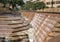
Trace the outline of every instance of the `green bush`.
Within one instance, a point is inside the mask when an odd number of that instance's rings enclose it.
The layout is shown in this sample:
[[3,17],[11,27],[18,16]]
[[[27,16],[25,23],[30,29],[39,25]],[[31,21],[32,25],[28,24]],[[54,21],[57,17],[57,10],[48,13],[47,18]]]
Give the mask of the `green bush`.
[[45,8],[50,8],[47,6],[45,6]]
[[60,8],[60,6],[57,6],[57,8]]
[[45,8],[45,3],[41,2],[35,2],[37,3],[28,1],[27,0],[26,4],[21,8],[27,10],[32,10],[43,9]]

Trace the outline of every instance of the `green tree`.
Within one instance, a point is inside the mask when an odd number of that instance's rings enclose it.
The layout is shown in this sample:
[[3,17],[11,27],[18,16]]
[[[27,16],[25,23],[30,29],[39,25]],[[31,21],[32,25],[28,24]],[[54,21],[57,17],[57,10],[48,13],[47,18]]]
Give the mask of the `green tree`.
[[21,6],[23,6],[24,3],[23,0],[0,0],[0,3],[4,4],[4,8],[5,7],[7,3],[8,4],[12,5],[13,8],[16,7],[16,3],[17,4]]
[[43,9],[45,8],[45,3],[41,2],[33,2],[27,1],[26,4],[21,8],[25,8],[25,10],[30,10],[31,9],[32,10]]
[[0,0],[0,3],[4,4],[3,8],[4,7],[5,7],[8,2],[8,0]]
[[29,10],[33,10],[34,8],[34,2],[28,1],[23,5],[22,9]]
[[23,0],[19,0],[18,2],[17,0],[17,4],[21,6],[22,6],[26,3],[23,2]]
[[37,9],[44,9],[45,8],[45,4],[42,2],[39,2],[35,3],[36,10]]
[[18,5],[23,6],[24,3],[23,0],[9,0],[9,4],[12,5],[12,6],[14,10],[14,6],[15,8],[17,3]]

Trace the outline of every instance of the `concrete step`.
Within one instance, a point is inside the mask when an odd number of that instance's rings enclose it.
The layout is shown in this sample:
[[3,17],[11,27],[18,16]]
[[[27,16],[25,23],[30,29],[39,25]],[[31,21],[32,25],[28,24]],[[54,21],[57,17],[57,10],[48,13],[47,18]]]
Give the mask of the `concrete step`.
[[18,26],[12,29],[15,29],[25,27],[30,25],[28,21],[26,23],[25,21],[22,25],[21,23],[20,26]]
[[55,26],[55,27],[60,28],[60,23],[57,23]]
[[24,39],[20,42],[29,42],[29,39]]
[[53,32],[60,32],[60,28],[55,28],[54,27]]
[[24,28],[13,30],[12,34],[13,33],[24,31],[30,29],[25,27]]
[[54,37],[49,37],[47,38],[46,38],[45,42],[49,42],[47,41],[53,38]]
[[17,36],[16,34],[10,37],[14,37],[23,36],[27,36],[27,34],[19,35],[18,35]]
[[10,21],[21,20],[21,17],[9,17],[5,18],[0,18],[0,21]]
[[17,20],[19,21],[0,21],[0,25],[13,25],[18,24],[22,24],[24,22],[21,20]]
[[24,39],[28,39],[28,36],[18,36],[14,37],[8,37],[12,40],[21,39],[23,40]]
[[49,34],[49,37],[54,37],[60,35],[60,33],[53,32]]
[[20,33],[12,33],[8,36],[10,37],[18,35],[26,35],[26,33],[22,32],[18,32]]
[[9,28],[13,29],[25,27],[29,25],[30,24],[26,24],[22,23],[24,24],[20,24],[10,25],[0,25],[0,28]]

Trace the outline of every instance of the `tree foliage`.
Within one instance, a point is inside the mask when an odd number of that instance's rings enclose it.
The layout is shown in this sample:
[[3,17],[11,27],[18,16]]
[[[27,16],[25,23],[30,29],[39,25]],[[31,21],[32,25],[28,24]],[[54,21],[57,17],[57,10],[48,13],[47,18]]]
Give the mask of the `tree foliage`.
[[26,10],[32,10],[43,9],[45,8],[45,4],[42,2],[35,2],[37,3],[28,1],[26,3],[22,8]]
[[10,4],[14,7],[16,6],[16,4],[20,5],[21,7],[24,3],[23,0],[0,0],[0,3],[4,4],[4,7],[7,3]]
[[8,0],[0,0],[0,4],[1,3],[5,5],[2,7],[6,7],[5,6],[8,2]]
[[39,2],[35,3],[36,10],[37,9],[44,9],[45,8],[45,4],[42,2]]

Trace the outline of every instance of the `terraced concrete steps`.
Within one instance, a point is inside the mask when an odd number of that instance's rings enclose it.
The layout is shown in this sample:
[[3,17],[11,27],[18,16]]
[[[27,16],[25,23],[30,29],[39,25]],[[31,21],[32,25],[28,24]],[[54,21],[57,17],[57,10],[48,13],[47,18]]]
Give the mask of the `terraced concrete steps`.
[[60,15],[58,14],[45,13],[35,13],[35,15],[32,21],[31,22],[32,27],[33,25],[34,31],[34,42],[47,42],[51,39],[59,35],[60,35],[60,24],[57,22],[60,22]]
[[[21,14],[12,13],[14,14],[10,13],[7,13],[3,14],[5,13],[0,13],[0,38],[1,36],[8,37],[8,39],[12,40],[21,39],[22,41],[20,42],[23,42],[24,39],[28,40],[28,34],[21,32],[22,31],[26,31],[30,28],[29,24],[30,25],[28,21],[26,20],[25,19],[22,15],[21,17]],[[20,34],[18,36],[17,33],[20,32]],[[21,35],[22,33],[22,37]],[[27,40],[27,42],[28,42],[28,41]]]

